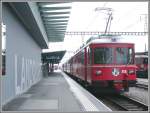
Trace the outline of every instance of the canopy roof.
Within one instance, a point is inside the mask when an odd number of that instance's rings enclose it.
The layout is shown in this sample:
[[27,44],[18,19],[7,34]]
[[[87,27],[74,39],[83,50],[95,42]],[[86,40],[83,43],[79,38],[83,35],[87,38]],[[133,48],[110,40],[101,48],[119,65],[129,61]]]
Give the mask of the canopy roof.
[[44,24],[48,39],[49,42],[59,42],[64,41],[64,38],[68,22],[70,14],[71,8],[71,3],[65,2],[61,3],[63,2],[38,2],[37,4],[39,8],[40,13],[43,21],[43,25]]

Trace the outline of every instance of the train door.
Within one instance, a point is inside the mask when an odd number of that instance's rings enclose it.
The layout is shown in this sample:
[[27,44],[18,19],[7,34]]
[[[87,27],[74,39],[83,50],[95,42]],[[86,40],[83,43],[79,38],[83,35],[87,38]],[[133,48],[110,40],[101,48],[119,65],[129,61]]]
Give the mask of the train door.
[[84,53],[84,80],[87,81],[87,54],[88,52],[86,47],[85,46]]
[[92,82],[91,79],[91,70],[92,66],[91,68],[92,64],[91,66],[92,62],[92,50],[91,52],[92,49],[88,47],[87,48],[87,69],[86,67],[87,71],[87,79],[86,77],[87,81],[87,82],[91,83]]

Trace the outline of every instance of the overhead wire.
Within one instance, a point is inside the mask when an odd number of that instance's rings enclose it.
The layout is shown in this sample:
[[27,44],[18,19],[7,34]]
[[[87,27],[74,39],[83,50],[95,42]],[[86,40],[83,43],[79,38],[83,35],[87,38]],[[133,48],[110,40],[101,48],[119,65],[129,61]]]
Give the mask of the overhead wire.
[[138,25],[136,24],[140,22],[139,18],[138,20],[131,24],[130,24],[122,29],[123,31],[130,28],[134,27],[136,25]]
[[[92,26],[91,25],[94,21],[95,20],[96,20],[99,15],[99,13],[96,13],[96,14],[91,20],[85,29],[88,29],[90,27],[88,26]],[[102,7],[103,7],[107,6],[105,5],[109,3],[107,2],[105,2]]]

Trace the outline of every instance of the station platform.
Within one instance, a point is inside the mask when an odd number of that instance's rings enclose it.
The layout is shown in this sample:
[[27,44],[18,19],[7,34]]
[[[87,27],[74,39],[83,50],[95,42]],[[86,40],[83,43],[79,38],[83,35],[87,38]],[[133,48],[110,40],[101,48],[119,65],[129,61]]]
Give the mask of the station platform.
[[137,78],[137,83],[139,84],[148,85],[148,78],[146,79],[141,78]]
[[112,111],[112,110],[100,101],[97,99],[82,87],[64,73],[60,71],[58,72],[50,73],[48,77],[45,77],[39,82],[30,88],[28,91],[21,95],[16,98],[3,107],[3,111],[43,111],[62,112],[71,112],[98,111]]

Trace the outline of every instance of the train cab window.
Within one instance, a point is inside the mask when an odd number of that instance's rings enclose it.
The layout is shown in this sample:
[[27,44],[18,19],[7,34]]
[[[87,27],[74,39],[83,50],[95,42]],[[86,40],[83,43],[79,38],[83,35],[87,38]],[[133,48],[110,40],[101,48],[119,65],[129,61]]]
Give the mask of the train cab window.
[[133,56],[133,49],[132,48],[128,48],[128,60],[127,64],[133,64],[134,63]]
[[119,64],[127,64],[127,48],[116,48],[116,63]]
[[112,50],[114,49],[110,48],[95,48],[94,51],[94,64],[112,64],[113,62],[113,57],[112,52],[113,54]]
[[131,48],[122,48],[118,47],[120,48],[116,48],[116,63],[119,64],[132,64],[133,62],[133,49]]

